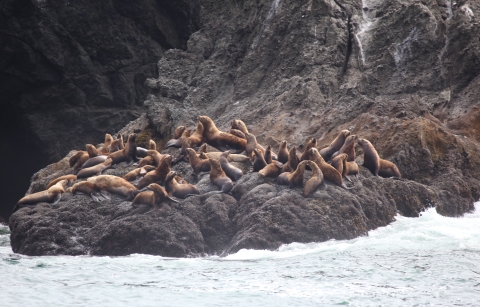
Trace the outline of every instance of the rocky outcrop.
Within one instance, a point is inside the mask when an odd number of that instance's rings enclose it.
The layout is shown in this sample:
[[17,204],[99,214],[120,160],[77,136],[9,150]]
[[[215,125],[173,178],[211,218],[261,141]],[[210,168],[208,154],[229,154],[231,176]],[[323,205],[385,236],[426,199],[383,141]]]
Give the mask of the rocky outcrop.
[[[143,124],[131,125],[146,127],[147,134],[155,137],[160,148],[180,124],[193,129],[198,115],[209,115],[222,130],[228,130],[230,121],[235,118],[243,119],[260,143],[276,147],[284,139],[303,150],[303,141],[312,136],[318,137],[320,148],[329,144],[341,129],[348,129],[373,143],[382,158],[396,162],[405,180],[374,178],[364,168],[350,191],[329,185],[326,191],[317,191],[312,198],[304,198],[298,189],[288,191],[254,174],[248,174],[237,183],[231,195],[213,195],[195,196],[178,204],[172,203],[157,212],[134,211],[129,204],[118,199],[98,205],[81,196],[67,196],[57,205],[41,204],[33,208],[21,209],[10,218],[13,251],[29,254],[81,254],[122,255],[136,252],[175,256],[193,256],[234,252],[242,248],[275,248],[284,243],[353,238],[391,222],[397,212],[414,217],[427,207],[433,206],[443,215],[458,216],[473,209],[473,202],[480,198],[479,62],[480,47],[478,19],[480,4],[472,0],[454,2],[441,0],[412,1],[408,0],[268,1],[225,1],[201,0],[200,29],[189,37],[186,50],[172,49],[165,52],[158,63],[158,78],[147,79],[146,84],[150,94],[145,102],[147,109]],[[56,171],[40,172],[32,185],[39,189],[51,178],[69,170],[60,166]],[[210,188],[207,176],[198,180],[179,164],[179,172],[206,192]],[[360,165],[362,160],[362,150],[357,147]]]

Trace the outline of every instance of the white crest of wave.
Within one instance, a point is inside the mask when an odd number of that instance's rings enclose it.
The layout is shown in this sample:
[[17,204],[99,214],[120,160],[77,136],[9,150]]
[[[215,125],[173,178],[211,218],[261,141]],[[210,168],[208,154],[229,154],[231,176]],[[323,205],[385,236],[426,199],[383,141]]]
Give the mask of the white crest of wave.
[[369,235],[351,240],[332,240],[320,243],[294,243],[283,245],[276,251],[243,249],[224,258],[226,260],[257,260],[287,258],[312,254],[318,254],[328,257],[342,252],[357,253],[385,252],[390,253],[417,250],[427,251],[470,250],[480,251],[480,205],[478,201],[475,205],[475,211],[458,218],[445,217],[438,214],[434,208],[429,209],[421,214],[420,218],[409,218],[401,216],[396,216],[396,221],[385,227],[370,231]]

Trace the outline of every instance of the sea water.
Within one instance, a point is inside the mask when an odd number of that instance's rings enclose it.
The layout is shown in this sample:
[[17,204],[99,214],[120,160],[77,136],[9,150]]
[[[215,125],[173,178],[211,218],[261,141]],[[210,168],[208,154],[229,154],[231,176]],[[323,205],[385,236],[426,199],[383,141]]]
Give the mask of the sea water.
[[0,306],[338,306],[480,306],[480,202],[475,212],[460,218],[449,218],[438,215],[433,207],[417,218],[396,217],[396,221],[389,225],[370,232],[369,235],[352,240],[304,244],[295,243],[282,246],[277,251],[243,250],[223,258],[215,257],[180,259],[137,254],[125,257],[55,256],[32,257],[14,254],[10,247],[7,226],[0,226],[0,271],[2,278],[0,285]]

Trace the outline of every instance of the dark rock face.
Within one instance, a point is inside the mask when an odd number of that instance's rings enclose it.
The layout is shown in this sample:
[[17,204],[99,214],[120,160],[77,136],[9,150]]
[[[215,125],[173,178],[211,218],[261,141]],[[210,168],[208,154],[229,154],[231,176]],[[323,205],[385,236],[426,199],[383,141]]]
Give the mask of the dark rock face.
[[[37,152],[34,162],[24,163],[24,159],[30,159],[5,150],[1,150],[2,171],[15,172],[15,180],[25,182],[11,197],[10,190],[2,190],[7,181],[1,183],[2,195],[13,202],[21,196],[32,173],[50,162],[57,161],[73,148],[83,149],[85,143],[100,143],[106,131],[117,131],[130,121],[138,117],[143,111],[142,105],[147,92],[144,86],[145,79],[157,75],[156,64],[165,50],[172,48],[185,49],[189,35],[199,28],[199,2],[194,0],[168,1],[130,1],[118,0],[103,2],[94,1],[6,0],[0,4],[0,88],[2,111],[0,122],[1,139],[6,140],[21,151],[32,150]],[[12,208],[8,207],[0,211],[0,215],[7,215]],[[22,164],[14,169],[11,164]]]

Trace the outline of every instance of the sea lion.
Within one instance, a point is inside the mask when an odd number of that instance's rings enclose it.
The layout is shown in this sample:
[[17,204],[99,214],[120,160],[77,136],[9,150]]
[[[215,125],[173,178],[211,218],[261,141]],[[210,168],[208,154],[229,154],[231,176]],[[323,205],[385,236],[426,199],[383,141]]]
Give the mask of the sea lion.
[[136,135],[135,133],[131,133],[128,137],[127,142],[125,146],[122,150],[119,150],[110,154],[109,156],[112,160],[112,164],[117,164],[124,161],[129,165],[133,163],[134,161],[138,161],[138,159],[136,155],[136,150],[137,148],[135,144],[136,139]]
[[297,167],[300,162],[298,157],[296,153],[296,147],[292,147],[289,152],[288,159],[287,163],[284,164],[282,168],[282,172],[291,172],[295,171]]
[[105,154],[109,152],[109,148],[113,141],[114,141],[112,136],[111,135],[107,133],[105,136],[104,142],[101,148],[99,149],[102,154]]
[[106,199],[100,194],[100,190],[92,183],[86,181],[82,181],[75,184],[71,187],[70,187],[64,192],[75,194],[85,194],[89,196],[96,202]]
[[300,161],[309,160],[309,149],[314,148],[316,148],[317,144],[317,139],[314,137],[308,141],[305,149],[300,158]]
[[73,181],[77,180],[77,176],[72,174],[67,175],[61,176],[53,180],[48,184],[46,188],[47,190],[52,186],[56,184],[58,182],[62,180],[69,180],[69,182],[73,182]]
[[[201,157],[197,156],[196,152],[192,149],[191,148],[187,148],[188,158],[189,156],[189,162],[193,169],[196,175],[197,174],[201,172],[209,172],[211,167],[207,157],[207,159],[202,159]],[[199,154],[204,154],[205,156],[204,152]]]
[[338,155],[334,158],[332,158],[331,165],[341,173],[343,177],[345,177],[347,180],[352,181],[346,176],[351,175],[357,175],[358,173],[358,165],[354,162],[348,162],[348,155],[345,153],[343,153]]
[[155,166],[156,165],[155,160],[152,156],[146,156],[145,158],[141,159],[138,166],[141,167],[147,166],[147,165],[151,166]]
[[[250,162],[250,158],[247,157],[247,156],[239,154],[233,154],[231,153],[227,158],[229,162],[239,162],[243,163]],[[215,159],[218,160],[218,159],[222,153],[223,152],[207,152],[206,155],[209,158]]]
[[182,145],[181,143],[183,139],[190,136],[190,131],[184,126],[180,126],[176,128],[174,135],[174,139],[169,140],[166,144],[165,147],[165,149],[172,147],[180,148]]
[[376,176],[387,177],[394,177],[401,178],[401,175],[397,167],[393,162],[386,160],[380,158],[376,150],[372,144],[368,140],[364,139],[358,139],[357,142],[362,148],[364,152],[364,161],[363,166],[369,169],[372,174]]
[[347,162],[350,162],[355,161],[356,157],[355,149],[354,147],[355,143],[359,136],[355,135],[351,135],[346,138],[344,143],[342,147],[336,152],[331,156],[331,159],[335,158],[338,155],[343,153],[347,154],[348,158],[347,157]]
[[165,189],[169,195],[179,198],[183,199],[187,197],[187,195],[201,194],[200,193],[198,189],[195,185],[194,185],[186,183],[184,184],[179,184],[176,179],[177,175],[178,174],[174,171],[170,171],[167,175],[165,179]]
[[264,158],[267,164],[273,163],[272,162],[272,154],[271,145],[268,145],[264,153]]
[[255,157],[253,164],[253,172],[259,172],[259,171],[267,166],[267,162],[265,161],[263,153],[258,149],[254,148],[256,149],[253,149],[254,155],[254,159]]
[[307,161],[301,161],[297,166],[296,170],[293,172],[284,172],[279,175],[277,179],[277,184],[284,185],[288,185],[290,189],[291,188],[298,187],[303,187],[303,178]]
[[79,171],[77,175],[77,178],[86,178],[99,175],[105,171],[106,169],[111,168],[112,164],[112,160],[111,158],[107,158],[103,163],[87,168],[85,168]]
[[242,170],[236,167],[229,163],[227,158],[230,154],[230,151],[226,151],[219,157],[218,161],[220,162],[222,169],[226,174],[228,177],[234,181],[237,181],[241,176],[242,178],[243,174]]
[[312,174],[311,176],[304,185],[303,194],[306,197],[312,194],[319,187],[324,190],[326,189],[326,185],[324,181],[324,177],[322,172],[316,163],[312,161],[308,160],[307,159],[306,163],[310,168],[312,170]]
[[199,146],[203,143],[203,135],[204,129],[203,124],[199,121],[198,120],[197,125],[195,132],[191,135],[181,140],[181,149],[180,153],[184,155],[186,155],[187,154],[186,149],[189,148],[195,148]]
[[258,149],[263,156],[265,152],[265,148],[259,144],[258,143],[256,139],[255,135],[254,135],[250,133],[247,133],[245,134],[246,138],[246,146],[245,150],[247,154],[247,155],[251,160],[251,161],[255,160],[254,149]]
[[346,170],[346,159],[348,158],[347,154],[343,153],[338,155],[334,158],[332,158],[331,162],[331,166],[332,166],[341,174],[345,177],[344,173]]
[[278,155],[278,161],[284,164],[288,162],[289,153],[287,145],[287,141],[282,141],[279,146]]
[[245,139],[246,139],[246,138],[245,134],[241,131],[236,129],[230,129],[229,133],[240,138]]
[[161,162],[166,156],[166,155],[160,153],[156,150],[147,150],[146,155],[148,156],[143,159],[145,159],[148,157],[149,157],[153,158],[154,164],[154,165],[158,166]]
[[144,177],[147,173],[156,169],[157,168],[151,165],[145,165],[147,166],[140,167],[133,170],[126,174],[123,178],[128,181],[133,181],[139,178],[140,177]]
[[78,173],[78,171],[86,161],[90,158],[87,152],[86,151],[82,151],[80,150],[72,156],[69,160],[69,165],[74,168],[73,173],[74,174]]
[[282,170],[283,164],[277,161],[273,161],[273,162],[267,165],[262,169],[258,172],[262,177],[268,177],[275,178],[279,176]]
[[124,149],[123,135],[119,134],[117,136],[117,139],[113,141],[109,147],[110,147],[109,150],[110,153],[113,153],[120,150]]
[[137,157],[145,158],[147,155],[147,151],[150,150],[156,150],[156,145],[155,141],[151,140],[149,140],[149,147],[148,149],[141,147],[137,147]]
[[230,192],[233,187],[233,183],[231,179],[227,176],[223,170],[219,161],[209,158],[209,161],[211,165],[210,176],[210,181],[222,190],[217,192],[220,193],[226,193]]
[[319,151],[315,148],[311,148],[309,151],[310,160],[316,163],[323,175],[324,179],[328,180],[346,189],[349,189],[343,182],[341,173],[331,165],[325,162],[324,158],[320,155]]
[[332,143],[327,147],[320,150],[319,152],[325,161],[329,161],[330,160],[332,155],[342,147],[344,143],[346,138],[350,135],[350,131],[348,130],[342,130]]
[[87,182],[94,184],[101,194],[107,198],[109,197],[107,192],[117,194],[126,198],[126,200],[132,200],[137,193],[137,189],[130,183],[124,179],[120,177],[109,175],[98,175],[100,176],[88,177]]
[[204,131],[203,136],[206,142],[210,145],[222,151],[229,150],[233,153],[240,153],[244,151],[246,146],[246,140],[224,132],[218,130],[218,129],[212,120],[207,116],[199,116],[198,120],[202,123],[204,127]]
[[13,210],[14,212],[23,206],[36,204],[40,202],[46,202],[56,204],[60,201],[62,195],[65,191],[65,187],[72,181],[65,179],[56,183],[46,190],[39,192],[30,194],[25,196],[19,200]]
[[86,150],[89,155],[90,159],[91,158],[102,155],[104,154],[93,145],[91,144],[86,144]]
[[234,119],[231,123],[231,128],[235,130],[241,131],[244,135],[248,133],[250,133],[249,132],[246,125],[242,120]]
[[203,144],[199,147],[199,148],[197,152],[197,154],[200,154],[202,152],[207,153],[207,144],[205,143]]
[[173,201],[178,202],[170,198],[164,188],[159,185],[155,183],[147,185],[147,191],[139,193],[136,195],[132,202],[132,206],[143,204],[149,205],[153,207],[153,210],[157,210],[159,205],[163,202],[169,199]]
[[82,165],[81,169],[83,169],[97,165],[101,163],[105,162],[105,160],[109,157],[106,155],[101,155],[99,156],[95,156],[97,157],[90,158]]
[[173,158],[171,155],[166,155],[166,156],[160,163],[158,167],[154,170],[147,173],[140,181],[137,185],[138,189],[142,189],[152,183],[156,183],[158,182],[163,183],[167,174],[172,170],[170,169]]

